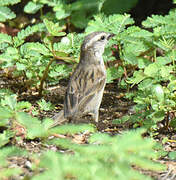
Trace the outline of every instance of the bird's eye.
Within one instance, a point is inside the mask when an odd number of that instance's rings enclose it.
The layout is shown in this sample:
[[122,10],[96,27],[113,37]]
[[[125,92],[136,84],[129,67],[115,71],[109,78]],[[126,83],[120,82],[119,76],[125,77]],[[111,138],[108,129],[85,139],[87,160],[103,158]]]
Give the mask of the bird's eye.
[[101,36],[101,40],[105,40],[105,36],[103,36],[105,35]]

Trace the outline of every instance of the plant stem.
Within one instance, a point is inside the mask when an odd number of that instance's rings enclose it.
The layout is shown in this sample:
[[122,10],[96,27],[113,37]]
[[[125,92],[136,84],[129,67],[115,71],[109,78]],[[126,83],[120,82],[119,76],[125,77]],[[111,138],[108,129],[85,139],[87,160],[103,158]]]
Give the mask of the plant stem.
[[42,96],[43,87],[44,81],[45,81],[48,74],[49,68],[52,63],[55,59],[56,58],[52,58],[49,62],[47,66],[46,67],[41,80],[40,82],[39,91],[38,90],[39,96]]

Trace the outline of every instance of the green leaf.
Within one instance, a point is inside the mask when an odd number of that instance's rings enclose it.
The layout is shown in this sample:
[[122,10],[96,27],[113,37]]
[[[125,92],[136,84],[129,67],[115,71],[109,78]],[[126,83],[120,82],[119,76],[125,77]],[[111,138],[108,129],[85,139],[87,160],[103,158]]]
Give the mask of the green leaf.
[[0,107],[0,126],[6,126],[9,122],[9,117],[10,119],[13,115],[12,110],[11,112],[8,108],[2,107],[4,108]]
[[168,85],[169,90],[172,92],[176,90],[176,80],[172,80],[174,81],[171,81]]
[[0,43],[5,43],[12,44],[12,40],[11,36],[8,35],[3,33],[0,33]]
[[114,32],[112,33],[118,34],[124,30],[127,24],[128,25],[133,24],[134,22],[132,18],[129,17],[131,16],[126,14],[122,15],[118,15],[118,14],[108,16],[108,17],[102,14],[99,14],[95,16],[94,17],[95,20],[91,20],[88,24],[88,26],[85,31],[88,33],[92,32],[97,31]]
[[8,96],[4,96],[6,97],[1,101],[2,105],[5,105],[3,106],[7,105],[11,110],[15,110],[17,103],[17,97],[14,93],[13,95]]
[[24,8],[24,12],[28,13],[29,14],[34,14],[40,9],[43,7],[43,4],[37,3],[31,1],[27,3]]
[[26,69],[27,68],[26,65],[18,62],[16,64],[17,70],[21,71]]
[[49,127],[44,127],[38,119],[31,116],[26,113],[22,112],[17,112],[16,117],[17,121],[26,127],[27,131],[27,139],[33,139],[37,137],[44,137],[48,136],[48,133],[47,128]]
[[144,79],[138,86],[138,89],[141,90],[145,91],[146,89],[150,89],[154,82],[152,78],[148,78]]
[[11,178],[12,176],[16,176],[21,174],[22,172],[22,170],[21,169],[17,167],[12,167],[14,168],[2,168],[0,171],[0,178],[3,179],[7,179],[8,177]]
[[172,128],[176,128],[176,118],[175,118],[171,120],[170,125]]
[[143,71],[139,70],[140,71],[135,71],[132,78],[128,78],[127,82],[134,85],[139,83],[146,78],[145,73],[144,75]]
[[176,151],[169,152],[169,155],[168,155],[171,160],[176,160]]
[[4,6],[0,6],[0,22],[5,22],[6,20],[15,18],[17,16],[13,13],[15,12],[12,12],[9,8]]
[[53,107],[51,103],[49,102],[47,102],[43,99],[37,102],[37,103],[39,106],[41,110],[43,110],[48,111],[53,109]]
[[114,67],[111,67],[107,69],[107,83],[112,83],[113,81],[114,80],[119,78],[123,75],[124,71],[122,67],[120,67],[122,66],[118,67],[118,69]]
[[129,115],[125,115],[127,116],[122,116],[124,117],[120,118],[113,120],[113,122],[111,123],[116,124],[120,124],[124,123],[130,119],[130,116]]
[[72,124],[68,124],[66,125],[58,126],[51,129],[50,132],[52,133],[65,134],[67,133],[72,134],[80,132],[88,131],[91,132],[95,132],[95,128],[91,125],[85,124],[76,125]]
[[89,19],[87,18],[86,17],[86,16],[85,12],[81,11],[77,11],[73,13],[72,12],[71,21],[74,25],[76,27],[82,29],[86,27],[88,23]]
[[139,68],[143,69],[144,68],[148,66],[150,63],[151,65],[151,61],[150,61],[146,58],[136,58],[138,59],[138,63],[137,63]]
[[15,46],[17,47],[24,43],[24,39],[29,36],[37,32],[41,32],[45,31],[45,25],[42,23],[40,23],[32,26],[28,26],[24,29],[23,29],[19,32],[18,32],[17,36],[16,36],[13,38]]
[[43,21],[49,33],[54,36],[63,36],[67,34],[65,32],[61,32],[63,29],[63,27],[60,27],[58,23],[56,23],[54,24],[53,22],[46,19],[43,20]]
[[16,110],[30,109],[31,107],[31,103],[23,101],[19,101],[21,102],[18,102],[16,106]]
[[65,4],[61,1],[58,1],[57,4],[53,9],[56,13],[56,18],[59,20],[67,18],[69,15],[70,17],[71,12],[70,8]]
[[137,59],[136,55],[132,54],[134,53],[128,52],[127,53],[125,52],[123,56],[124,60],[128,63],[134,65],[136,65],[138,63],[138,59]]
[[15,133],[9,130],[5,130],[5,131],[2,132],[4,133],[0,133],[0,147],[1,147],[8,143],[11,137],[13,137]]
[[39,57],[38,53],[46,56],[51,56],[51,54],[49,50],[45,45],[38,42],[34,43],[35,42],[28,42],[30,43],[26,43],[20,47],[20,50],[21,54],[28,56],[36,56],[38,55]]
[[157,111],[152,114],[152,119],[156,122],[162,121],[165,117],[165,112],[162,110],[158,111]]
[[152,63],[154,64],[149,64],[146,68],[145,66],[144,73],[144,74],[148,76],[153,77],[157,75],[160,69],[160,65],[156,63]]
[[0,2],[0,6],[4,6],[17,4],[18,3],[22,1],[20,0],[1,0]]

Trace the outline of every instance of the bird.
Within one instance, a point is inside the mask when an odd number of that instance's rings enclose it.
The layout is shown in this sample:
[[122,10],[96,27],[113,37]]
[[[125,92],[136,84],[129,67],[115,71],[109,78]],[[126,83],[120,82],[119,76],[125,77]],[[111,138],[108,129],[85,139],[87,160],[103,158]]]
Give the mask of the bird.
[[93,120],[98,124],[99,116],[99,110],[102,99],[105,86],[106,82],[106,70],[105,65],[103,59],[103,55],[105,47],[107,43],[114,35],[114,34],[107,32],[100,31],[94,32],[86,36],[81,46],[80,56],[80,60],[77,66],[71,76],[69,80],[65,95],[64,105],[64,109],[57,114],[53,117],[54,122],[50,127],[54,127],[66,121],[75,122],[79,119],[85,115],[91,115]]

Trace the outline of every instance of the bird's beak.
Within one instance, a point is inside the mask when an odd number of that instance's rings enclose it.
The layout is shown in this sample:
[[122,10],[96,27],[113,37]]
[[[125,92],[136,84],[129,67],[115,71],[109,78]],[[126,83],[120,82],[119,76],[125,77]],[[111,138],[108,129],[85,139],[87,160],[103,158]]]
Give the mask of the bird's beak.
[[115,36],[115,34],[111,33],[109,33],[107,40],[108,38],[108,40]]

